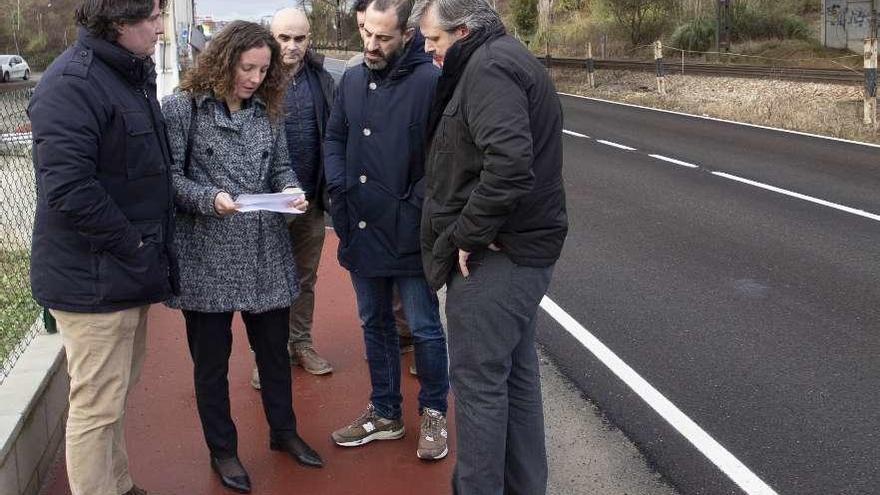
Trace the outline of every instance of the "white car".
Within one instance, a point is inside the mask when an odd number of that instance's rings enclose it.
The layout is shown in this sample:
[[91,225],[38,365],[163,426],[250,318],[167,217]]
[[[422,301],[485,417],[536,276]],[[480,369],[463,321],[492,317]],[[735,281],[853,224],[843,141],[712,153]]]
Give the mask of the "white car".
[[27,81],[30,77],[30,68],[26,61],[21,57],[17,55],[0,55],[0,79],[3,82],[7,82],[14,78],[20,78]]

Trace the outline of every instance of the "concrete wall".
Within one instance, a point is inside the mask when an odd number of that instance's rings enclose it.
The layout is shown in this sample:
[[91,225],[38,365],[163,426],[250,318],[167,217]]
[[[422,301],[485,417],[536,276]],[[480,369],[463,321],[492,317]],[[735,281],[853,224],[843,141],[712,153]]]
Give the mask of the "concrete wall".
[[0,495],[37,495],[44,484],[63,441],[68,404],[69,383],[60,334],[39,333],[20,358],[10,374],[0,385]]
[[823,0],[824,4],[823,15],[824,19],[823,28],[824,45],[831,48],[848,49],[858,53],[862,52],[864,48],[864,40],[870,33],[871,11],[880,7],[880,0]]

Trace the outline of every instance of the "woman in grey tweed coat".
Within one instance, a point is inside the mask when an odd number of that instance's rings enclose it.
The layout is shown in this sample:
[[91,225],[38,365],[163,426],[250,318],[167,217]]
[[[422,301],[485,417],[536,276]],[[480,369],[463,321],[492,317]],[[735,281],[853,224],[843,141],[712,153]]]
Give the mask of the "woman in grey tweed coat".
[[[289,306],[298,294],[298,284],[288,231],[282,214],[266,212],[236,213],[236,195],[280,192],[299,185],[290,164],[284,131],[279,132],[285,85],[279,45],[265,28],[251,22],[235,21],[218,33],[194,69],[183,79],[181,91],[165,99],[163,105],[173,157],[173,173],[177,208],[175,242],[180,272],[180,293],[167,304],[184,312],[188,343],[193,360],[197,404],[213,468],[227,487],[246,494],[250,489],[250,479],[237,457],[237,434],[230,413],[227,373],[232,341],[231,322],[235,311],[241,312],[262,380],[262,398],[270,430],[270,448],[290,453],[299,463],[321,467],[321,458],[298,436],[292,406],[291,379],[287,351]],[[293,204],[302,210],[308,206],[304,199]]]

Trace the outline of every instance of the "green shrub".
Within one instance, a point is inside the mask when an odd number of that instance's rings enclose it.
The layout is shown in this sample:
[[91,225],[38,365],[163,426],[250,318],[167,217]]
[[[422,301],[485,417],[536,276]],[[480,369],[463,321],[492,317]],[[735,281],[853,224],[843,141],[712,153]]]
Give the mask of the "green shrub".
[[787,12],[789,10],[757,3],[753,3],[747,0],[738,0],[732,4],[730,13],[731,19],[731,34],[734,41],[740,41],[760,39],[809,39],[812,35],[810,28],[804,20]]
[[714,44],[716,33],[716,27],[713,21],[706,19],[695,19],[679,26],[672,35],[671,41],[672,45],[683,50],[698,51],[709,51]]
[[807,40],[811,38],[813,34],[812,31],[808,25],[802,18],[790,15],[785,17],[783,20],[783,30],[785,39]]
[[529,36],[536,32],[538,21],[537,22],[538,13],[537,0],[513,0],[511,5],[513,12],[513,19],[515,25],[522,35]]
[[30,286],[28,274],[29,262],[29,254],[25,252],[13,252],[0,250],[0,363],[4,362],[9,355],[19,344],[39,314],[39,308],[31,296]]

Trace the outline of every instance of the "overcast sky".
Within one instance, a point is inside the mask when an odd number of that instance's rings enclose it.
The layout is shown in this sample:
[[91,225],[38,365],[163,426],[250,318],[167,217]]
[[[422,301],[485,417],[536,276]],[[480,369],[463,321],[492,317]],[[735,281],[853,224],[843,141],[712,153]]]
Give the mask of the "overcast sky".
[[196,0],[196,15],[201,16],[211,15],[216,19],[227,20],[242,19],[258,21],[264,15],[271,15],[278,9],[289,6],[294,6],[296,2],[289,0]]

